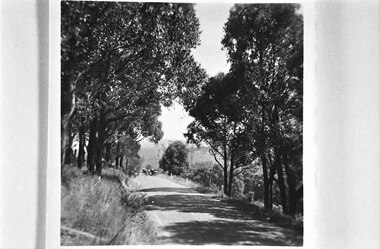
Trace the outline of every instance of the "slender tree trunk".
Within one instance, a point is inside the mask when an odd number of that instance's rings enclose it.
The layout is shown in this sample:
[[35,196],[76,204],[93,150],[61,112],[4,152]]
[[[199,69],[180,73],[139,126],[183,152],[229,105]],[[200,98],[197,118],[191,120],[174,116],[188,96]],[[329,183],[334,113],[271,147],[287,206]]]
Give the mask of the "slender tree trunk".
[[282,155],[283,162],[285,167],[286,176],[288,186],[289,196],[289,214],[294,217],[296,213],[297,201],[296,186],[295,175],[294,173],[289,166],[287,160],[286,155]]
[[64,158],[64,164],[71,164],[72,162],[73,155],[72,144],[74,135],[71,132],[71,123],[67,128],[67,139],[66,143],[67,145],[65,149]]
[[78,157],[77,161],[78,165],[78,168],[82,168],[84,159],[84,155],[85,137],[85,128],[83,122],[84,122],[82,117],[81,123],[79,129],[79,142]]
[[228,167],[227,156],[227,152],[225,148],[224,153],[224,165],[223,170],[224,176],[223,180],[224,178],[223,185],[223,191],[225,195],[229,196],[228,193]]
[[104,144],[105,126],[105,117],[103,113],[101,113],[99,119],[97,132],[98,134],[97,144],[96,159],[96,173],[100,176],[102,173],[102,164],[104,148]]
[[274,176],[276,172],[271,159],[271,154],[268,155],[269,161],[268,159],[269,171],[269,202],[268,206],[269,204],[268,210],[272,210],[273,208],[273,186]]
[[[265,125],[265,105],[266,104],[262,103],[261,116],[261,121],[262,123],[260,129],[260,133],[261,133],[259,137],[261,140],[259,144],[260,144],[261,148],[260,147],[261,153],[260,158],[261,160],[263,172],[264,190],[264,206],[266,210],[270,210],[272,209],[270,203],[270,185],[268,177],[268,168],[266,156],[266,141],[267,137],[266,136],[264,127]],[[262,62],[261,59],[262,55],[260,51],[260,63]]]
[[284,214],[288,214],[289,212],[287,204],[286,190],[284,178],[283,173],[283,168],[281,162],[281,156],[277,148],[274,149],[275,156],[275,160],[274,164],[276,168],[278,177],[278,185],[280,190],[280,194],[283,212]]
[[119,157],[117,156],[115,156],[115,167],[118,168],[119,164]]
[[94,174],[95,164],[95,151],[97,140],[96,134],[97,124],[97,117],[94,117],[90,122],[90,128],[89,139],[87,155],[87,166],[90,173]]
[[[104,151],[105,130],[106,128],[106,116],[104,106],[102,106],[100,112],[98,125],[97,130],[97,136],[96,157],[96,173],[100,176],[102,173],[102,163]],[[107,54],[106,66],[105,64],[104,69],[103,82],[109,82],[108,75],[110,64],[111,53],[109,51]],[[100,92],[99,97],[100,100],[104,100],[104,96],[105,96],[104,92]]]
[[233,178],[234,164],[231,158],[230,165],[229,179],[228,186],[228,195],[230,199],[232,196],[232,190]]
[[119,162],[120,156],[119,158],[120,152],[120,144],[118,140],[116,147],[115,160],[116,163],[115,166],[117,169],[119,166]]
[[70,137],[70,130],[72,119],[74,113],[75,107],[75,87],[72,80],[72,76],[73,75],[69,74],[61,79],[61,85],[61,163],[65,164],[70,162],[70,156],[71,158],[70,152],[71,148]]
[[268,210],[272,210],[273,208],[273,186],[275,170],[274,170],[272,166],[270,169],[269,184],[269,197]]
[[[69,141],[70,139],[70,131],[68,125],[69,127],[69,120],[62,120],[61,133],[61,161],[64,165],[65,164],[69,163],[70,159],[69,154],[69,149],[71,146]],[[69,119],[68,117],[65,119]]]
[[108,164],[110,162],[111,156],[111,145],[110,143],[106,143],[105,146],[105,160]]
[[223,169],[224,173],[223,186],[223,190],[224,194],[228,196],[228,171],[227,167],[224,167]]
[[262,152],[261,159],[262,167],[263,171],[264,187],[264,206],[266,210],[270,210],[269,201],[269,185],[268,174],[267,163],[264,152],[263,154]]

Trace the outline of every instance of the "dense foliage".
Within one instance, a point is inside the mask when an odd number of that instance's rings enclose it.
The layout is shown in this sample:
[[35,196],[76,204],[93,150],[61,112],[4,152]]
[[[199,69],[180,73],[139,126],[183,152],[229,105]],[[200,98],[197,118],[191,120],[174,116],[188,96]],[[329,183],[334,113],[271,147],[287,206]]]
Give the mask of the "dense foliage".
[[176,141],[172,143],[171,143],[165,151],[163,155],[161,160],[159,162],[159,167],[164,171],[168,172],[168,174],[175,175],[179,176],[189,168],[188,157],[188,152],[189,152],[185,144],[184,144],[180,141]]
[[[263,186],[263,196],[265,208],[271,209],[275,200],[274,193],[279,192],[281,204],[284,213],[295,215],[298,203],[301,196],[302,182],[303,78],[303,20],[301,15],[297,13],[298,5],[294,4],[236,4],[231,10],[228,20],[224,27],[225,33],[222,44],[228,55],[231,68],[227,75],[221,74],[211,78],[202,86],[201,93],[187,109],[195,121],[190,124],[186,136],[189,142],[197,144],[205,143],[210,146],[216,161],[223,171],[224,175],[224,193],[230,196],[242,194],[240,183],[245,181],[238,176],[259,163]],[[256,183],[250,182],[245,182],[253,187]]]
[[101,174],[103,159],[111,164],[110,160],[114,157],[116,165],[123,166],[123,156],[126,161],[125,165],[136,167],[139,163],[137,143],[145,137],[156,143],[163,137],[162,124],[158,120],[161,110],[161,105],[170,106],[173,100],[184,96],[188,98],[197,92],[198,86],[204,79],[205,73],[194,60],[190,53],[199,43],[199,23],[192,4],[95,2],[83,1],[79,2],[63,1],[61,5],[61,64],[62,70],[61,81],[62,99],[61,118],[62,164],[67,164],[72,162],[71,150],[74,139],[78,139],[78,168],[86,161],[89,172]]

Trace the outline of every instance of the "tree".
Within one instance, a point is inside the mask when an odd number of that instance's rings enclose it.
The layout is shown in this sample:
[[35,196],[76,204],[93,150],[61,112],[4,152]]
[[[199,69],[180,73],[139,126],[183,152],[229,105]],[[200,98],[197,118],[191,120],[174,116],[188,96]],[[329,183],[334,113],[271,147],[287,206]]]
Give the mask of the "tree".
[[105,144],[111,142],[108,138],[120,134],[130,134],[137,141],[143,137],[149,137],[156,142],[162,137],[161,125],[158,121],[161,105],[169,106],[174,99],[188,95],[204,80],[205,72],[194,60],[189,52],[199,44],[199,24],[192,4],[173,4],[98,2],[79,2],[64,1],[60,4],[62,8],[62,35],[61,54],[62,76],[61,80],[62,98],[61,118],[62,162],[68,162],[67,152],[71,146],[70,137],[75,115],[88,134],[88,148],[87,164],[90,171],[100,173]]
[[241,174],[236,177],[233,178],[232,186],[231,191],[231,197],[235,199],[240,199],[244,197],[244,182],[243,177]]
[[239,106],[236,102],[237,85],[235,79],[230,75],[218,74],[217,76],[210,78],[208,82],[203,85],[201,95],[196,98],[192,106],[187,106],[189,113],[195,120],[188,126],[186,136],[189,142],[199,145],[204,142],[209,146],[216,161],[223,171],[224,182],[223,185],[225,194],[231,196],[233,177],[238,175],[243,172],[248,161],[254,156],[250,148],[251,144],[242,128]]
[[161,160],[159,162],[159,166],[163,171],[167,171],[170,174],[177,175],[177,176],[189,168],[188,157],[188,149],[187,149],[185,144],[184,144],[180,141],[174,141],[176,142],[171,143],[165,151],[163,155]]
[[225,36],[222,41],[223,46],[227,50],[231,64],[231,73],[240,77],[240,93],[237,97],[242,104],[240,108],[245,116],[245,129],[250,130],[251,138],[262,165],[264,184],[264,202],[267,209],[272,209],[272,190],[273,180],[279,185],[282,207],[284,212],[294,215],[296,199],[295,186],[297,181],[301,181],[303,176],[298,173],[302,170],[302,111],[303,57],[303,19],[296,11],[299,6],[294,4],[236,4],[230,13],[230,17],[225,25]]
[[136,154],[135,155],[127,157],[126,158],[126,166],[125,166],[127,174],[130,177],[139,172],[140,172],[144,159],[139,156],[140,155]]

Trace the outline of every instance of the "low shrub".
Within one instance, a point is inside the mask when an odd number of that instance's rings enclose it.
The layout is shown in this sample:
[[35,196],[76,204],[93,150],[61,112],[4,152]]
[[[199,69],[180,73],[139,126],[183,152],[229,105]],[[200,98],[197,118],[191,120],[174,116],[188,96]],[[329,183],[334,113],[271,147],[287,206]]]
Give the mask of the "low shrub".
[[147,202],[147,199],[145,194],[137,192],[135,193],[133,193],[129,191],[123,190],[121,194],[120,200],[120,204],[128,211],[135,212],[140,212],[144,210]]
[[[243,193],[244,189],[244,183],[242,179],[238,177],[235,177],[232,183],[231,192],[231,198],[236,199],[243,199],[244,195]],[[240,174],[239,176],[241,176]]]
[[219,192],[220,191],[216,185],[206,186],[202,185],[198,185],[195,189],[197,192],[202,193],[211,193],[215,194]]
[[303,232],[303,217],[299,217],[301,218],[295,218],[297,219],[293,220],[292,225],[292,227],[296,230],[300,232]]
[[271,221],[279,225],[280,225],[284,226],[291,225],[293,221],[293,219],[291,216],[283,214],[281,210],[279,209],[275,209],[274,207],[274,209],[266,213],[266,216],[268,216],[270,221]]
[[82,176],[82,173],[80,169],[74,166],[70,165],[64,165],[61,170],[61,184],[68,189],[69,189],[72,181]]

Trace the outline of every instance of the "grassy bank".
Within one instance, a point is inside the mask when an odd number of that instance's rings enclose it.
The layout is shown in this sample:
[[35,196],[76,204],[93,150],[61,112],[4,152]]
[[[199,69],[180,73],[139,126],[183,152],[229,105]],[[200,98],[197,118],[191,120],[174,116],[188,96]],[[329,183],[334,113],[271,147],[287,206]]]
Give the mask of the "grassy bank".
[[288,215],[283,214],[281,208],[275,205],[272,210],[265,210],[263,202],[259,201],[250,202],[245,198],[241,199],[226,199],[220,200],[230,204],[245,212],[247,212],[253,215],[255,219],[266,221],[276,225],[282,227],[290,228],[299,232],[303,234],[303,217],[298,217],[294,218]]
[[144,211],[146,198],[143,194],[128,191],[121,185],[120,181],[123,177],[123,173],[119,171],[109,170],[105,169],[103,177],[99,179],[97,176],[92,176],[75,168],[66,168],[62,171],[61,204],[61,245],[92,245],[101,244],[118,245],[141,244],[154,244],[156,240],[156,233],[153,225]]

